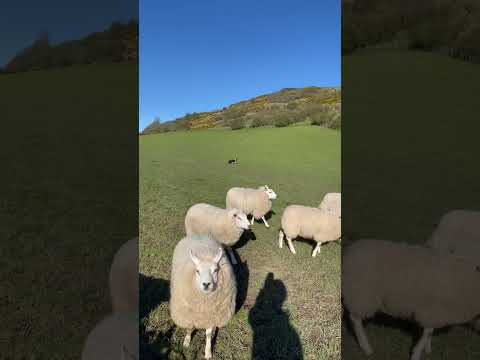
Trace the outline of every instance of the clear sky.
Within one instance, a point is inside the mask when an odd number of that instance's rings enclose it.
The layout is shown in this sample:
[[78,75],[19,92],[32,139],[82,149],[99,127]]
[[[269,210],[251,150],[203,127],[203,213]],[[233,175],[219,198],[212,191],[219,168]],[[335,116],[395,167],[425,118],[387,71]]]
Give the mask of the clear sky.
[[84,0],[80,1],[48,0],[41,1],[35,0],[16,0],[2,5],[0,12],[0,32],[1,36],[0,57],[0,66],[4,66],[10,60],[21,50],[32,44],[40,32],[47,31],[53,44],[68,40],[78,39],[93,32],[105,30],[113,21],[127,21],[133,19],[138,19],[138,0]]
[[186,113],[212,110],[259,95],[279,90],[286,87],[321,86],[341,86],[340,28],[341,20],[340,0],[201,0],[140,0],[140,131],[157,116],[164,122],[182,116]]

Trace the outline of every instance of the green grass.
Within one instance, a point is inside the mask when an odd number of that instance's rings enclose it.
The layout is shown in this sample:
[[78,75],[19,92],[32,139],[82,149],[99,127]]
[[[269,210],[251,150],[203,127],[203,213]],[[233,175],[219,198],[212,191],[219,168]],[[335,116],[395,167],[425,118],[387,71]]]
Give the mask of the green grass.
[[49,71],[38,71],[0,76],[2,130],[0,137],[2,142],[0,188],[0,238],[2,243],[1,270],[2,326],[0,330],[0,358],[5,359],[79,359],[85,338],[100,319],[107,315],[111,308],[108,292],[108,273],[114,252],[127,240],[137,234],[137,157],[137,97],[131,90],[137,88],[137,66],[133,64],[107,64],[103,65],[77,66]]
[[[480,169],[478,165],[478,136],[480,129],[478,118],[478,95],[480,91],[480,74],[476,65],[429,53],[377,50],[360,52],[343,58],[343,107],[342,116],[345,120],[342,135],[342,181],[344,245],[351,239],[374,237],[394,241],[406,241],[412,243],[423,243],[432,232],[441,215],[451,208],[479,209],[480,194],[477,190],[480,179]],[[464,359],[480,359],[480,336],[465,328],[456,327],[448,331],[443,331],[433,337],[431,360]],[[376,353],[370,360],[407,359],[412,342],[412,331],[402,331],[395,323],[391,326],[370,323],[366,330]],[[365,359],[350,332],[343,328],[342,333],[342,359]]]
[[[255,187],[266,184],[277,192],[278,197],[273,206],[274,214],[269,221],[271,228],[266,228],[262,222],[252,225],[256,239],[248,241],[236,250],[243,264],[234,268],[239,278],[240,308],[226,328],[220,329],[214,348],[214,359],[260,359],[269,354],[276,359],[293,359],[292,351],[296,347],[301,349],[304,359],[340,359],[340,246],[335,243],[326,245],[319,256],[312,258],[313,243],[296,241],[297,255],[290,254],[288,248],[278,249],[278,232],[281,214],[286,205],[294,203],[317,206],[325,193],[340,190],[340,133],[333,130],[308,126],[298,126],[286,128],[264,128],[236,130],[209,130],[140,136],[140,271],[143,275],[141,294],[141,315],[151,347],[158,355],[168,353],[171,359],[202,359],[205,337],[202,331],[196,333],[188,350],[182,349],[181,345],[185,332],[174,327],[168,312],[168,285],[173,248],[184,235],[184,216],[189,206],[202,201],[224,208],[226,191],[233,186]],[[236,154],[240,163],[233,166],[226,163]],[[269,273],[273,273],[273,279],[264,283]]]

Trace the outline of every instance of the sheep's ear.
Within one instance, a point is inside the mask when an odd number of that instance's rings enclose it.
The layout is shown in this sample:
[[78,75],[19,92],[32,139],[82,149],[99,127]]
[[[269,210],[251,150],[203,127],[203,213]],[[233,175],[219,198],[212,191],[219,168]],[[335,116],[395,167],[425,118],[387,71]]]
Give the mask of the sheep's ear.
[[191,249],[190,251],[190,257],[193,263],[197,266],[199,266],[200,262],[198,258],[196,256],[192,251]]
[[220,247],[214,259],[214,263],[217,264],[218,264],[221,259],[223,255],[223,251]]

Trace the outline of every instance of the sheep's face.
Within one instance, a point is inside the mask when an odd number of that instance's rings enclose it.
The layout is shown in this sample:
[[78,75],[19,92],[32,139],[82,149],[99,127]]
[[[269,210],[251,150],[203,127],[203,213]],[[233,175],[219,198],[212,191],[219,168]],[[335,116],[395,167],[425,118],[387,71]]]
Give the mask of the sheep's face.
[[223,251],[220,247],[215,257],[211,260],[202,260],[197,257],[191,250],[190,253],[190,257],[192,261],[195,266],[195,284],[198,289],[199,290],[204,293],[210,293],[216,290],[218,281],[219,263],[223,255]]
[[236,226],[241,229],[248,230],[250,225],[246,214],[241,211],[237,209],[230,209],[228,213],[229,218],[233,221]]
[[267,193],[268,198],[272,200],[277,198],[277,194],[270,188],[266,185],[264,187],[266,195]]

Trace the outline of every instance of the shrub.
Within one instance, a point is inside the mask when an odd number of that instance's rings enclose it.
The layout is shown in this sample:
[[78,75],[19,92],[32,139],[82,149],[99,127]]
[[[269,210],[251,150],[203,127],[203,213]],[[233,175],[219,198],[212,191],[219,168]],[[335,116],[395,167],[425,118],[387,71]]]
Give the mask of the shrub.
[[310,115],[311,123],[312,125],[328,127],[334,129],[339,129],[341,126],[341,117],[340,108],[329,106],[322,106],[324,107],[318,108],[316,112]]
[[250,127],[254,128],[271,125],[272,123],[271,119],[270,119],[266,116],[256,115],[258,116],[253,117],[252,121],[251,122]]
[[285,127],[293,123],[293,121],[291,117],[287,114],[279,114],[281,115],[277,115],[275,121],[275,126],[278,127]]
[[236,130],[244,128],[245,126],[244,122],[242,118],[237,118],[232,121],[231,120],[230,126],[232,130]]

